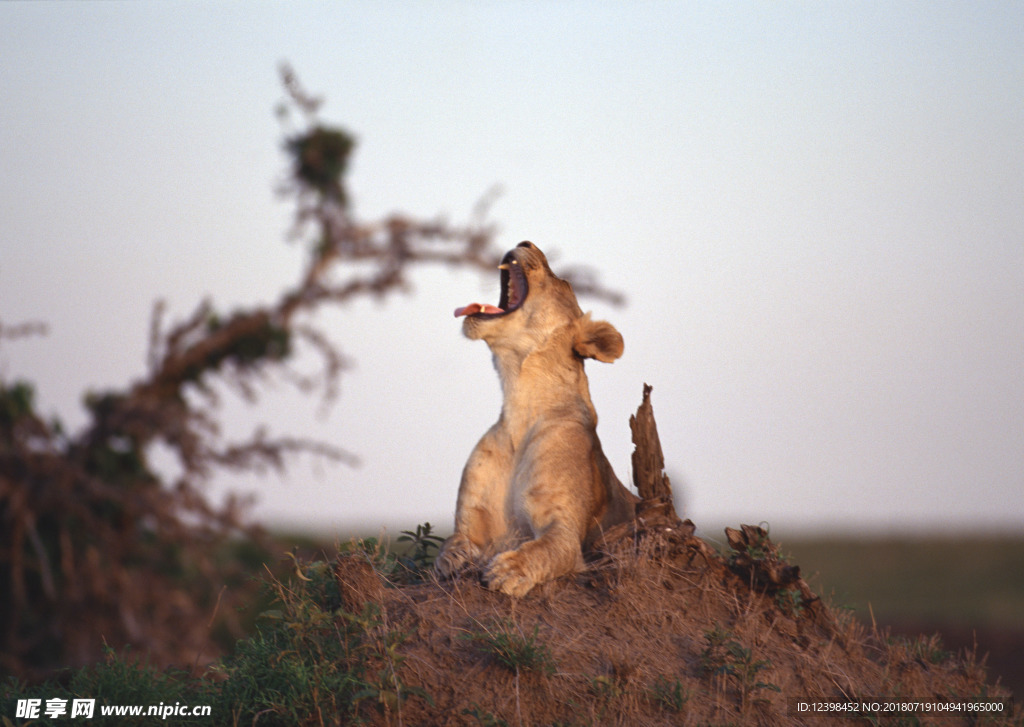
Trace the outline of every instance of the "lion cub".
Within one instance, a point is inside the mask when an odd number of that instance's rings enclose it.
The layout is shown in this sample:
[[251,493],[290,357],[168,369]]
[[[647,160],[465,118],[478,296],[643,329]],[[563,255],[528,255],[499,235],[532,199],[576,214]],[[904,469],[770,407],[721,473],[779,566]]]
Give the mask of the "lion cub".
[[466,316],[462,330],[469,339],[482,339],[490,346],[504,393],[500,418],[477,443],[464,469],[457,500],[455,533],[443,544],[434,566],[442,577],[450,577],[466,566],[481,565],[489,587],[517,597],[525,595],[534,585],[582,568],[582,547],[590,543],[605,529],[634,517],[636,498],[619,482],[603,452],[596,432],[597,416],[590,397],[583,359],[591,358],[610,363],[623,354],[623,338],[611,324],[583,315],[570,284],[554,276],[543,253],[530,242],[523,242],[504,256],[501,266],[501,293],[498,307],[475,303],[455,310],[455,316]]

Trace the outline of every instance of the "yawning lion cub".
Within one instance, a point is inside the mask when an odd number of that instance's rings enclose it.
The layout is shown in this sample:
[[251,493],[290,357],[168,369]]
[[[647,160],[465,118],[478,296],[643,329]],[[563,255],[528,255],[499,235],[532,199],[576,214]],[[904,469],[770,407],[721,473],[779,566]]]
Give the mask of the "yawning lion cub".
[[449,577],[467,565],[481,565],[490,588],[521,597],[537,584],[581,568],[582,549],[607,528],[633,518],[637,499],[619,482],[603,452],[596,432],[597,416],[590,398],[583,362],[586,357],[610,363],[623,354],[623,338],[611,324],[583,315],[570,284],[554,276],[543,253],[530,242],[523,242],[505,255],[501,265],[501,294],[498,307],[476,303],[455,310],[455,316],[466,316],[462,330],[469,339],[483,339],[490,346],[504,393],[501,416],[476,445],[464,469],[458,495],[455,533],[444,543],[435,563],[440,576]]

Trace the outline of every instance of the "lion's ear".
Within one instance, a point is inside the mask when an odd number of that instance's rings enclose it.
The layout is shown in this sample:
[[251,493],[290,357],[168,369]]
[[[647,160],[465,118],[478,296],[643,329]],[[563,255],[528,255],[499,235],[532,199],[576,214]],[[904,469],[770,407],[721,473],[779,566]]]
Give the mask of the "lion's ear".
[[577,322],[577,331],[573,346],[576,353],[585,358],[593,358],[606,363],[611,363],[622,355],[624,348],[624,343],[621,334],[609,323],[605,321],[592,321],[589,312]]

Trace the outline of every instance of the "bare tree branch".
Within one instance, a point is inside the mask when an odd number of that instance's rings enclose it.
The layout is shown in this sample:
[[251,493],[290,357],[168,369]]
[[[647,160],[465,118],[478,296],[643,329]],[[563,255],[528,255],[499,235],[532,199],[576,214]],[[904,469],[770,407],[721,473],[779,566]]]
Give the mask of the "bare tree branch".
[[[149,325],[145,374],[124,388],[87,395],[88,425],[73,435],[36,414],[31,384],[0,381],[0,587],[11,596],[0,600],[0,667],[22,676],[43,676],[49,668],[81,665],[97,659],[105,639],[117,647],[131,643],[157,663],[189,663],[200,650],[212,657],[209,609],[225,583],[233,583],[229,598],[239,605],[247,599],[245,567],[221,557],[240,532],[258,541],[258,531],[242,524],[240,499],[232,498],[218,507],[208,502],[203,486],[215,471],[258,472],[286,469],[292,457],[308,455],[354,465],[356,456],[335,444],[268,432],[263,426],[241,441],[223,442],[217,407],[224,387],[255,403],[271,376],[278,376],[304,394],[318,394],[323,406],[335,401],[347,360],[338,347],[314,322],[317,312],[367,296],[382,297],[412,288],[412,271],[429,263],[492,273],[500,258],[488,214],[498,192],[492,189],[481,199],[464,226],[394,214],[377,221],[358,221],[349,209],[344,177],[355,140],[344,131],[320,124],[317,115],[323,100],[308,93],[288,66],[281,67],[285,111],[297,108],[303,125],[286,133],[284,148],[289,157],[288,181],[279,191],[295,204],[293,236],[302,240],[306,263],[298,279],[267,302],[224,313],[204,299],[182,320],[169,322],[164,301],[155,302]],[[600,286],[591,272],[579,270],[570,275],[579,292],[616,301],[622,297]],[[182,472],[173,483],[150,462],[158,444],[175,456]],[[0,341],[45,333],[43,324],[0,325]],[[318,368],[312,373],[295,367],[301,352],[312,352]],[[239,635],[234,609],[222,608],[224,631]]]

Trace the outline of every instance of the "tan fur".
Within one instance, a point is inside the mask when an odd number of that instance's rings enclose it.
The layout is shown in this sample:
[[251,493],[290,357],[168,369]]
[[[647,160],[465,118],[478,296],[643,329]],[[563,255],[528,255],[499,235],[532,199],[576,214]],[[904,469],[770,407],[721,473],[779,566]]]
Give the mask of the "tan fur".
[[503,405],[500,418],[479,441],[464,468],[457,501],[455,534],[443,544],[435,565],[440,576],[448,578],[467,566],[482,565],[488,586],[514,596],[524,596],[534,585],[582,568],[582,549],[606,528],[633,518],[637,499],[619,482],[603,452],[596,432],[597,416],[592,403],[583,363],[585,356],[610,363],[623,354],[623,338],[610,323],[592,320],[581,312],[570,284],[553,275],[541,250],[526,241],[505,255],[504,265],[522,267],[529,289],[519,309],[500,315],[468,315],[463,324],[464,335],[488,342],[503,388]]

